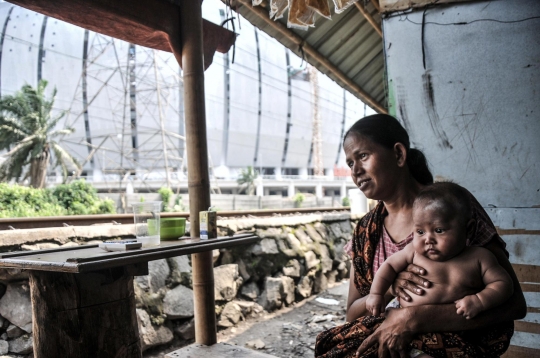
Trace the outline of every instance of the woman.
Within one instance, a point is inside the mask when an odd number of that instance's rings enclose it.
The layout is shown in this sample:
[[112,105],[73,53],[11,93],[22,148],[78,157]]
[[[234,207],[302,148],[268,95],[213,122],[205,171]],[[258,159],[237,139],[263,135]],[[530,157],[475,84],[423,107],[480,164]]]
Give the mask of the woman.
[[[354,232],[351,249],[352,260],[346,324],[318,334],[315,352],[316,357],[334,358],[349,357],[408,357],[411,349],[417,349],[434,358],[459,357],[499,357],[508,347],[513,331],[513,320],[523,318],[526,313],[526,304],[516,276],[509,262],[504,243],[497,233],[491,221],[476,199],[471,195],[475,228],[469,235],[467,244],[471,246],[482,246],[490,250],[510,275],[514,283],[514,294],[505,304],[481,314],[473,319],[468,320],[457,314],[454,304],[419,306],[388,310],[386,317],[370,317],[365,303],[375,272],[388,256],[402,249],[412,241],[412,203],[420,190],[433,182],[425,157],[419,150],[411,149],[407,132],[395,118],[387,115],[373,115],[357,121],[345,135],[343,145],[352,179],[367,198],[379,200],[378,206],[361,219]],[[410,265],[405,272],[400,273],[393,286],[392,292],[385,296],[388,302],[394,295],[409,301],[412,294],[421,295],[430,288],[430,282],[422,278],[423,268]]]

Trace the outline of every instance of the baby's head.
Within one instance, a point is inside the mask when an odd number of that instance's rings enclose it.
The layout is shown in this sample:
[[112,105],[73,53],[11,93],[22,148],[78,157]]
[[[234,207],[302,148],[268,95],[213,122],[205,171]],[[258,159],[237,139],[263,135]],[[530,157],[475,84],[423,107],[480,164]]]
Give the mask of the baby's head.
[[445,261],[459,254],[466,247],[467,229],[472,223],[472,214],[469,193],[459,185],[449,182],[439,182],[428,186],[421,190],[414,202],[413,209],[414,238],[413,243],[416,252],[434,261]]

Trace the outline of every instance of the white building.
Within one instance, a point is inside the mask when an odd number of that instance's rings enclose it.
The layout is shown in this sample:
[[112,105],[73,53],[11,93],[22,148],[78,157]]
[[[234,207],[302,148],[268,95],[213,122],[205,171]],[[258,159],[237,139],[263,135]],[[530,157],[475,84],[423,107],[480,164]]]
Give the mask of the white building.
[[[184,139],[182,72],[172,54],[140,47],[68,24],[8,3],[0,3],[0,24],[3,28],[0,39],[0,95],[12,94],[27,83],[35,86],[40,78],[49,81],[49,91],[57,87],[56,110],[67,112],[60,125],[76,128],[75,134],[64,138],[63,143],[84,165],[82,174],[104,190],[123,190],[127,178],[134,180],[136,190],[159,188],[165,181],[167,168],[172,184],[185,184],[185,172],[190,166],[183,161],[185,148]],[[335,168],[346,168],[341,143],[344,132],[356,119],[374,112],[323,74],[319,74],[319,111],[321,120],[322,160],[328,186],[318,188],[310,176],[313,169],[312,132],[312,83],[290,73],[305,68],[306,63],[269,36],[255,28],[247,21],[240,21],[234,30],[239,34],[235,48],[225,55],[217,53],[205,77],[206,107],[211,173],[218,187],[222,181],[223,192],[234,192],[236,176],[241,169],[252,166],[265,176],[265,194],[290,194],[290,180],[297,179],[307,183],[295,187],[300,190],[336,196],[343,185],[333,179]],[[218,0],[203,1],[203,17],[219,25],[226,17],[225,6]]]

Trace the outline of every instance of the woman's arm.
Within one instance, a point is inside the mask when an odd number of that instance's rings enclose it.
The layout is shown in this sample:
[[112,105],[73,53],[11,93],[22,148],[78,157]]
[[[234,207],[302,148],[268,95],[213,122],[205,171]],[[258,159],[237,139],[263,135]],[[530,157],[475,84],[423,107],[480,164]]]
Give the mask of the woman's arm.
[[506,270],[512,279],[514,287],[514,293],[509,300],[497,307],[481,313],[473,319],[468,320],[457,314],[454,304],[432,305],[415,306],[390,311],[381,326],[360,346],[358,353],[361,354],[374,344],[379,343],[379,356],[405,356],[409,344],[413,336],[418,333],[468,330],[486,327],[491,325],[523,318],[526,314],[526,303],[516,275],[501,246],[495,242],[490,242],[485,247],[493,253],[502,267]]
[[349,290],[347,304],[347,308],[346,319],[348,323],[358,318],[369,314],[366,307],[366,301],[368,296],[362,297],[356,288],[354,281],[355,278],[354,265],[351,265],[349,286]]

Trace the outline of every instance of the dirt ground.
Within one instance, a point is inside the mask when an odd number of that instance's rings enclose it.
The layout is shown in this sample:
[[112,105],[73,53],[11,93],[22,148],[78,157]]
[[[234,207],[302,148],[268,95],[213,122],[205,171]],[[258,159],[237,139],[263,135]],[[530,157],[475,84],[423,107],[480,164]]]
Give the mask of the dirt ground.
[[[345,280],[317,295],[280,310],[254,318],[251,317],[233,327],[218,331],[218,342],[224,342],[254,349],[267,354],[282,358],[297,357],[313,357],[315,340],[318,333],[324,330],[345,322],[346,302],[349,284],[349,280]],[[144,358],[162,358],[168,353],[182,347],[174,342],[167,347],[145,352]]]

